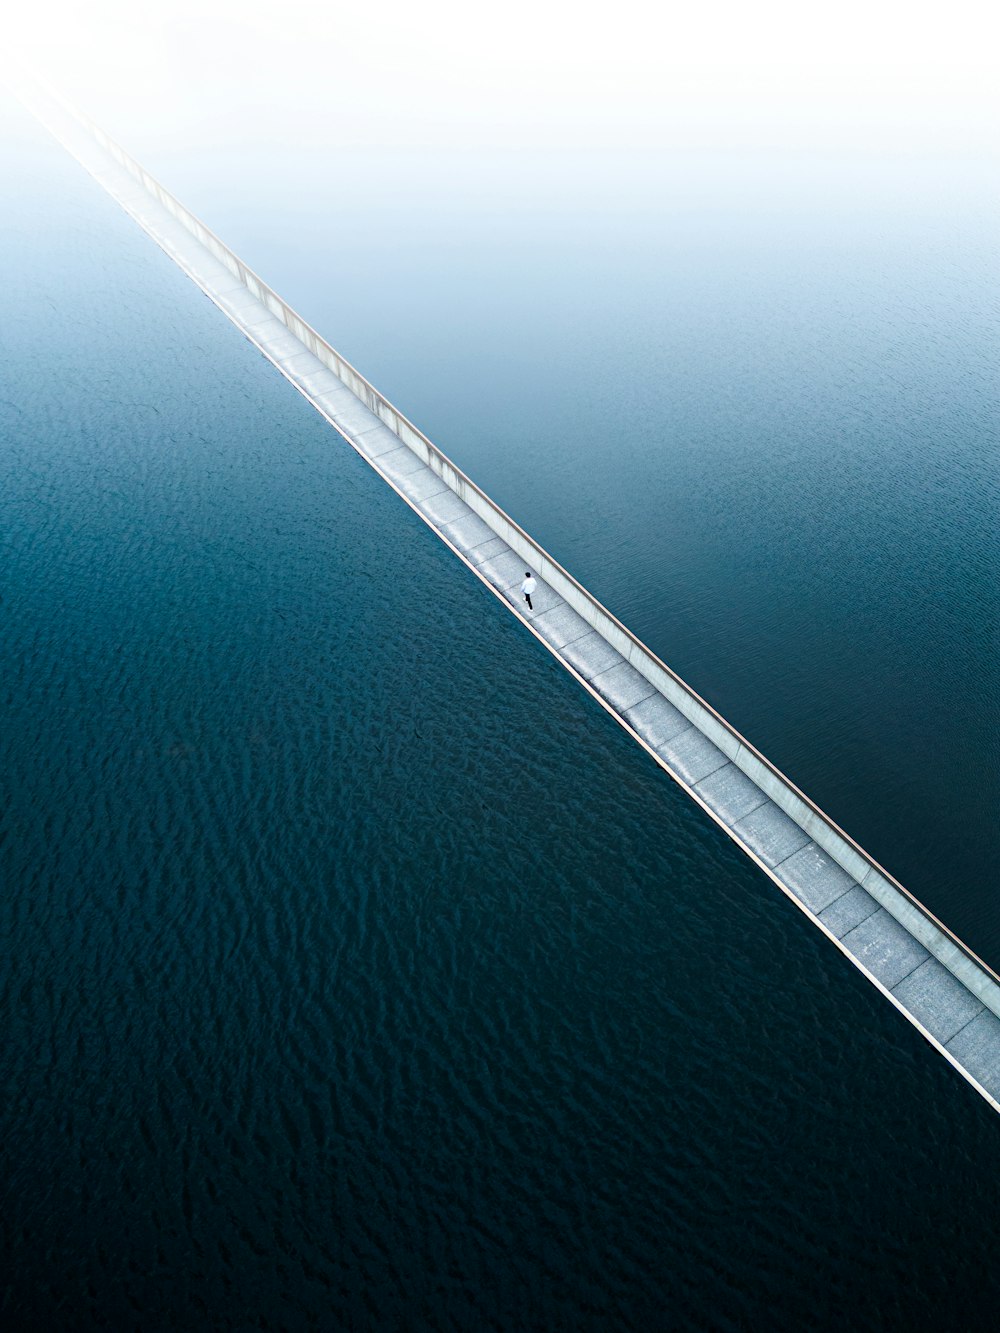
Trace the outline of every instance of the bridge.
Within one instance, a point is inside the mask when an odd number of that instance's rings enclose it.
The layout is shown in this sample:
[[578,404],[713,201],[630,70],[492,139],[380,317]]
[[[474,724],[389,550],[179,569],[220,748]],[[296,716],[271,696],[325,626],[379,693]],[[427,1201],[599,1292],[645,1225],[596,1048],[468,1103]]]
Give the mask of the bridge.
[[[702,809],[996,1110],[1000,1111],[1000,977],[604,607],[224,244],[100,128],[45,89],[26,83],[17,89],[26,106],[382,478],[564,669]],[[538,581],[530,611],[519,591],[529,569]]]

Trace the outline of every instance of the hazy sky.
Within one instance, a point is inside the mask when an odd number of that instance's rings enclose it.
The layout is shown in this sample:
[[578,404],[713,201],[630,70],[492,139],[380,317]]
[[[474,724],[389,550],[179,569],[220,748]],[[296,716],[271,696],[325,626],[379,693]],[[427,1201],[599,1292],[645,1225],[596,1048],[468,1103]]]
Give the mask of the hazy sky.
[[11,22],[14,39],[31,60],[128,145],[189,135],[209,149],[258,138],[352,144],[496,144],[509,146],[795,148],[876,152],[980,152],[997,148],[997,63],[986,3],[854,0],[823,7],[784,0],[685,4],[555,4],[548,0],[513,0],[492,8],[449,0],[376,0],[355,4],[246,0],[182,0],[153,8],[125,0],[27,5]]

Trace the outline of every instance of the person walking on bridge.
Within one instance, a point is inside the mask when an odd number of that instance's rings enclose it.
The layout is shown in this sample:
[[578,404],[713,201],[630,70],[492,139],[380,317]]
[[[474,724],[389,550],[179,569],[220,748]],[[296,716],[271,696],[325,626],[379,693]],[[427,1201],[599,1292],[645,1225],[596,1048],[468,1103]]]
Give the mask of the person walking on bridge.
[[537,586],[537,582],[533,575],[528,571],[526,571],[525,578],[520,589],[529,610],[533,610],[531,596],[534,592]]

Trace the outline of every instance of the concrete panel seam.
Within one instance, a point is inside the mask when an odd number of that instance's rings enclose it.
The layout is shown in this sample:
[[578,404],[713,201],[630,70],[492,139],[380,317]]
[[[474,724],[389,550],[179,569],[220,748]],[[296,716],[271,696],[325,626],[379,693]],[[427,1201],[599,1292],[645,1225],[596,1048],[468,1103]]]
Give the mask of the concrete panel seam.
[[984,1006],[979,1013],[975,1014],[969,1019],[947,1039],[949,1044],[955,1040],[968,1026],[979,1018],[983,1012],[991,1012]]

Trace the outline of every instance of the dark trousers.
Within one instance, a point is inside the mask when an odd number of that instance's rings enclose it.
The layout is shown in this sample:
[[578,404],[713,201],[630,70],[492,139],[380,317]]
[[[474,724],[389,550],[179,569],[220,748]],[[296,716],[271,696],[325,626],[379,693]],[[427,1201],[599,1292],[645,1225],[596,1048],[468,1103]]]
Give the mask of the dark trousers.
[[531,600],[531,596],[528,594],[524,594],[524,599],[526,602],[529,609],[533,609]]

